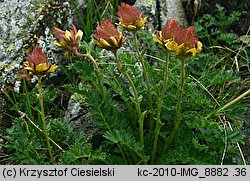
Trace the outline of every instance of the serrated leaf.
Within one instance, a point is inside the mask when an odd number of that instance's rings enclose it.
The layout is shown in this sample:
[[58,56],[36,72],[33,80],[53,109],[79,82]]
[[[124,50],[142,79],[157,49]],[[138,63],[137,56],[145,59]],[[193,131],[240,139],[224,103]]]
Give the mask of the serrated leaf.
[[192,141],[192,145],[193,143],[194,147],[200,151],[207,149],[208,149],[208,146],[200,144],[197,139],[193,138]]
[[135,104],[137,104],[134,97],[129,96],[130,100]]
[[231,141],[236,142],[242,138],[242,133],[239,132],[241,131],[235,131],[233,132],[229,132],[228,137]]
[[238,37],[238,35],[234,33],[221,33],[218,39],[222,41],[224,41],[228,43],[231,43],[235,41]]
[[122,145],[128,148],[136,154],[141,160],[142,161],[146,163],[148,161],[149,157],[146,157],[143,152],[143,149],[138,141],[134,138],[133,134],[128,131],[122,130],[115,130],[114,132],[110,131],[107,131],[103,136],[107,139],[113,142],[114,143],[118,143],[118,142]]
[[114,134],[110,131],[106,131],[106,133],[102,136],[104,137],[110,141],[114,143],[118,143],[118,140]]

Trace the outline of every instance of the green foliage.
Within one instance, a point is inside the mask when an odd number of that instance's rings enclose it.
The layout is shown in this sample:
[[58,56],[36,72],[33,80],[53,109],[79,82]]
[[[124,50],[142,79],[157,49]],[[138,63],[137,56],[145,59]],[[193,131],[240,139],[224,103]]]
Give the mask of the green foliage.
[[216,18],[209,14],[206,14],[199,18],[197,22],[194,23],[196,27],[196,33],[201,39],[202,42],[207,42],[206,45],[210,46],[214,45],[218,45],[218,40],[221,40],[223,44],[224,43],[230,43],[238,38],[237,34],[232,33],[228,33],[228,29],[234,22],[238,20],[242,13],[237,11],[232,12],[229,16],[228,14],[227,16],[226,9],[218,4],[216,4],[216,14],[217,12]]
[[[105,159],[105,155],[99,151],[93,151],[90,145],[85,142],[83,133],[80,131],[75,131],[73,125],[67,121],[62,119],[50,119],[48,126],[50,134],[50,138],[64,150],[64,152],[52,144],[55,151],[54,153],[58,158],[58,164],[91,164],[100,162]],[[6,147],[10,156],[10,161],[14,164],[34,164],[38,165],[43,164],[49,164],[49,158],[45,155],[47,155],[46,145],[43,133],[38,131],[33,125],[23,119],[17,119],[13,121],[13,126],[7,130],[7,134],[6,138],[8,143]]]
[[91,39],[91,35],[97,24],[97,22],[109,17],[112,17],[115,13],[118,6],[118,0],[106,0],[104,1],[88,0],[84,2],[88,5],[87,6],[83,5],[81,5],[85,7],[79,10],[78,6],[77,1],[71,0],[68,2],[70,3],[72,7],[72,11],[76,13],[77,16],[80,21],[80,25],[83,31],[84,35],[86,41],[89,41]]
[[7,130],[7,134],[6,138],[8,142],[7,146],[6,144],[6,149],[8,149],[10,157],[10,161],[11,160],[13,164],[46,164],[46,157],[43,151],[43,144],[45,144],[40,132],[36,131],[34,131],[34,127],[30,129],[31,124],[30,126],[27,122],[25,122],[20,119],[15,119],[11,128]]
[[[146,157],[143,152],[143,148],[141,147],[139,142],[134,138],[133,137],[133,133],[132,135],[129,131],[121,130],[116,130],[114,131],[110,131],[106,132],[103,136],[113,144],[121,143],[121,144],[124,148],[133,161],[133,162],[129,164],[135,164],[146,163],[149,159],[149,157]],[[139,156],[139,160],[135,158]]]

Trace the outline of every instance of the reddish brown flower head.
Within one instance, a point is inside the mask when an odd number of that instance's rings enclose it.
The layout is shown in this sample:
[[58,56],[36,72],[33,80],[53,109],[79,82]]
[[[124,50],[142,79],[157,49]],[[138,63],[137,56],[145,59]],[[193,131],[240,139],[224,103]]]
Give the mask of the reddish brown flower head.
[[189,27],[185,29],[184,29],[177,34],[176,35],[174,39],[175,42],[179,45],[181,45],[183,43],[185,47],[190,48],[195,48],[198,42],[198,38],[195,37],[194,33],[195,29],[194,26],[191,26]]
[[143,27],[146,22],[146,17],[143,16],[136,7],[123,3],[121,3],[121,4],[118,8],[117,16],[119,16],[119,19],[120,23],[118,24],[119,28],[124,29],[130,31],[134,31],[138,30],[142,27]]
[[160,33],[159,31],[159,37],[155,35],[153,35],[153,37],[154,41],[163,45],[169,41],[174,39],[181,30],[180,26],[179,25],[176,20],[172,19],[166,24],[166,25]]
[[173,40],[173,41],[168,42],[164,45],[170,50],[175,51],[177,55],[185,55],[190,54],[194,56],[201,51],[202,47],[202,43],[198,41],[198,37],[197,39],[194,34],[195,28],[192,26],[182,30],[178,33],[175,36]]
[[54,41],[55,45],[56,45],[65,49],[69,50],[73,52],[75,52],[79,46],[80,42],[82,38],[83,32],[81,30],[77,30],[77,29],[72,23],[71,28],[71,30],[69,31],[63,31],[60,29],[55,27],[54,29],[53,27],[53,33],[56,38],[55,43]]
[[125,39],[122,32],[119,32],[110,21],[111,20],[105,19],[100,26],[99,22],[96,29],[96,33],[92,35],[94,37],[95,41],[95,43],[100,47],[109,50],[115,50],[119,49],[125,40]]
[[184,55],[191,54],[194,56],[201,51],[202,47],[202,45],[195,36],[194,34],[195,28],[192,26],[189,27],[184,29],[181,29],[178,23],[173,19],[171,19],[167,24],[160,34],[159,38],[155,35],[153,35],[153,40],[156,42],[161,44],[165,46],[168,50],[175,51],[177,55]]
[[54,72],[58,66],[57,65],[53,65],[49,63],[45,55],[42,51],[40,47],[37,45],[36,45],[33,50],[31,54],[30,54],[26,57],[27,61],[26,63],[25,61],[26,66],[25,69],[33,72],[33,74],[38,75],[43,75],[47,73]]
[[167,40],[168,39],[172,39],[177,36],[177,35],[181,30],[180,26],[179,25],[176,20],[172,19],[166,24],[165,28],[162,31],[162,35],[163,39]]

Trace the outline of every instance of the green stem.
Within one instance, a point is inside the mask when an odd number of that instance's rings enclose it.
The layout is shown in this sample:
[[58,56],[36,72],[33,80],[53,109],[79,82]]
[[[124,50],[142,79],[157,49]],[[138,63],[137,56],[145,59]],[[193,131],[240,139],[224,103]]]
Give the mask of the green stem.
[[149,109],[149,118],[150,120],[149,119],[150,125],[150,132],[152,131],[154,126],[153,111],[153,106],[152,95],[150,87],[151,87],[150,84],[148,73],[144,62],[143,56],[139,51],[137,37],[136,30],[134,33],[133,31],[134,38],[134,42],[136,50],[137,55],[140,62],[142,66],[143,72],[143,76],[144,76],[147,88],[148,99]]
[[51,149],[49,137],[47,129],[47,123],[46,125],[45,115],[43,102],[42,87],[41,76],[37,76],[38,78],[38,84],[39,100],[41,108],[41,117],[43,124],[43,130],[46,140],[47,144],[50,157],[50,158],[52,165],[55,165],[54,158],[52,153],[52,149]]
[[96,76],[98,81],[99,88],[103,97],[104,100],[105,98],[105,93],[104,89],[105,90],[103,85],[102,82],[102,76],[101,76],[98,64],[95,60],[91,55],[87,53],[88,54],[82,54],[80,53],[76,50],[74,53],[79,56],[86,57],[89,59],[90,59],[94,66],[96,71],[94,72],[96,72]]
[[178,92],[178,96],[176,112],[175,123],[174,128],[171,134],[169,139],[166,140],[164,148],[164,152],[165,152],[169,149],[170,145],[172,142],[177,133],[181,119],[180,120],[180,116],[181,102],[184,89],[185,79],[185,59],[183,58],[180,60],[182,61],[181,64],[181,86]]
[[[95,60],[91,55],[87,53],[88,54],[82,54],[80,53],[76,50],[74,53],[79,56],[81,56],[89,58],[93,64],[96,70],[96,75],[98,80],[99,88],[101,91],[102,97],[103,95],[103,100],[105,100],[105,94],[104,87],[102,83],[102,77],[100,73],[98,64]],[[125,155],[119,143],[117,143],[119,149],[125,162],[126,165],[128,163],[126,159]],[[99,110],[103,119],[105,124],[109,131],[111,131],[110,127],[102,113],[101,109],[99,107]]]
[[129,75],[124,69],[120,59],[119,58],[117,54],[117,51],[112,52],[114,53],[115,59],[117,63],[118,67],[118,68],[121,72],[126,78],[129,81],[130,85],[131,85],[135,100],[137,113],[138,114],[138,118],[140,133],[140,139],[142,147],[144,148],[144,119],[141,113],[140,101],[138,95],[138,93],[135,86],[133,81]]
[[159,135],[161,127],[165,124],[160,121],[161,114],[161,110],[164,97],[166,92],[168,79],[169,63],[169,59],[170,53],[168,50],[167,52],[165,66],[165,73],[163,85],[162,92],[161,96],[158,98],[157,109],[157,115],[156,124],[154,140],[153,148],[152,153],[151,164],[155,163],[154,162],[157,150],[158,140]]

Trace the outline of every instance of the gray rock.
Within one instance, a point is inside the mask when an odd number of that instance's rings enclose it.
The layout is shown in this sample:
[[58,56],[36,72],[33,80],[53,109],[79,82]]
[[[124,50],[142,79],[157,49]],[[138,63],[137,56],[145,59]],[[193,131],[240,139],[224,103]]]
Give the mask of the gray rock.
[[[1,26],[0,35],[0,68],[1,72],[0,79],[0,89],[4,83],[13,83],[16,77],[16,73],[19,69],[24,55],[22,49],[23,43],[27,37],[28,31],[29,28],[25,28],[25,25],[30,26],[30,24],[25,17],[25,15],[31,19],[34,19],[36,16],[33,10],[34,6],[31,5],[29,0],[25,1],[9,0],[5,0],[0,3],[0,22]],[[27,13],[24,12],[27,11]]]
[[87,141],[90,141],[93,137],[94,134],[98,131],[98,127],[93,125],[93,118],[92,114],[88,111],[88,107],[81,103],[81,101],[76,98],[76,96],[80,96],[81,98],[81,95],[74,94],[70,100],[69,101],[67,110],[64,117],[67,121],[73,122],[74,125],[76,130],[81,130],[84,134]]
[[72,121],[78,118],[79,115],[82,108],[81,109],[81,104],[78,102],[72,99],[70,99],[68,103],[68,107],[66,112],[65,115],[65,119],[69,121]]
[[135,6],[139,8],[141,11],[141,13],[148,17],[148,22],[152,24],[154,29],[156,29],[161,30],[171,18],[173,18],[181,24],[179,25],[186,26],[187,22],[185,16],[185,12],[183,8],[181,0],[152,0],[152,3],[146,3],[146,0],[138,0],[135,2]]
[[159,28],[159,12],[157,8],[157,5],[156,0],[153,0],[151,4],[145,2],[145,0],[137,0],[134,5],[135,6],[140,10],[141,14],[143,14],[146,18],[147,16],[147,20],[150,25],[152,25],[151,29],[152,28]]

